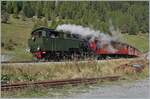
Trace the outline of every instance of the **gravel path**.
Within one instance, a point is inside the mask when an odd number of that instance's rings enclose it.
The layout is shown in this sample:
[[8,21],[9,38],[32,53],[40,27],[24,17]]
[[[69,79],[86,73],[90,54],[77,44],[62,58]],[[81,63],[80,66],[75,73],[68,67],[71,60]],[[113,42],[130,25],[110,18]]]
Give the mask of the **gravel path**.
[[63,98],[66,99],[97,99],[112,98],[116,99],[121,98],[129,98],[134,99],[132,98],[136,99],[139,98],[146,99],[150,99],[149,93],[149,89],[150,85],[148,78],[147,80],[145,80],[129,83],[128,84],[126,83],[121,84],[117,85],[116,83],[116,85],[112,85],[98,86],[93,86],[95,87],[91,89],[93,90],[86,91],[88,92],[78,94],[73,96]]
[[[35,65],[33,66],[39,65],[43,65],[56,64],[65,65],[66,63],[69,64],[74,64],[75,62],[78,63],[89,63],[94,61],[90,61],[84,60],[86,61],[76,61],[78,62],[74,61],[66,61],[62,62],[64,61],[60,62],[62,61],[58,62],[39,62],[41,61],[37,62],[31,62],[33,61],[29,62],[31,61],[27,62],[22,62],[20,61],[19,63],[19,61],[16,63],[6,63],[2,65],[9,66],[11,64],[11,65],[20,66],[26,66]],[[98,60],[94,62],[101,63],[116,62],[125,62],[126,63],[128,61],[135,60],[131,58],[132,59],[118,59],[104,60]],[[4,58],[0,60],[3,61],[7,61],[12,58],[12,56],[10,57],[11,56],[7,57],[9,55],[5,56],[7,55],[1,55],[2,58]]]

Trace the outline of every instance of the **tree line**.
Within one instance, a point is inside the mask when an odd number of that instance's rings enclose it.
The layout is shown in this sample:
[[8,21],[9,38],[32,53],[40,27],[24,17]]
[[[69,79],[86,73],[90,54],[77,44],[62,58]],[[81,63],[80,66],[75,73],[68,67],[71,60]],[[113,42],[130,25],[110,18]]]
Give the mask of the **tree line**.
[[[45,27],[49,21],[51,23],[47,26],[51,28],[56,28],[57,25],[67,23],[75,24],[85,26],[87,26],[91,28],[99,30],[102,32],[109,32],[109,28],[110,24],[109,20],[111,20],[113,25],[116,29],[118,29],[123,33],[135,34],[140,33],[148,33],[149,31],[149,2],[147,1],[96,1],[2,1],[1,3],[2,21],[5,23],[9,17],[10,14],[12,14],[14,18],[20,18],[24,21],[28,18],[35,18],[39,20],[37,21],[43,20]],[[41,25],[40,23],[42,22],[33,21],[36,23],[39,23],[40,25],[35,25],[35,28]]]

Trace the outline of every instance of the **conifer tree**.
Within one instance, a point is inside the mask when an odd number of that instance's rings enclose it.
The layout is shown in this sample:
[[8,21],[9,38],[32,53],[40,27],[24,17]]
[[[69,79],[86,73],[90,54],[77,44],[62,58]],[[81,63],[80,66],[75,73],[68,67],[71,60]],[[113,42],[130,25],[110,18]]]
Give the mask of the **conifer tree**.
[[102,1],[22,1],[24,2],[16,1],[2,1],[1,5],[1,11],[5,11],[10,14],[13,14],[14,18],[19,18],[18,15],[20,14],[23,21],[25,18],[33,18],[31,17],[36,16],[41,19],[43,17],[45,17],[47,21],[49,20],[52,24],[51,28],[52,27],[56,27],[56,25],[62,23],[60,22],[72,23],[85,26],[91,27],[95,29],[97,29],[104,32],[107,31],[109,26],[108,21],[111,17],[114,26],[119,28],[122,32],[127,32],[131,34],[135,34],[139,32],[139,31],[144,32],[149,32],[149,2],[147,1],[138,2],[136,1],[131,2],[129,1],[122,2],[116,1],[114,2],[110,1],[106,2]]
[[19,9],[17,3],[17,1],[13,1],[12,3],[13,9],[13,17],[15,18],[19,18],[18,13],[19,13]]
[[24,11],[22,11],[24,10],[20,11],[20,16],[22,21],[25,21],[26,19],[26,17]]
[[13,13],[13,8],[11,0],[10,2],[7,2],[6,7],[6,9],[8,13]]

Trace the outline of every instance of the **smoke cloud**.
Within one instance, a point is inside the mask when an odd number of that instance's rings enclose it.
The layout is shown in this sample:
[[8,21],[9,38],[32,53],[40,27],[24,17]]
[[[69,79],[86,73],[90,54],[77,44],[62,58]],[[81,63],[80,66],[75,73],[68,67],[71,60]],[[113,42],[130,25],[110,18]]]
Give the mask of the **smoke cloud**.
[[65,32],[70,32],[72,34],[78,34],[82,36],[83,37],[91,36],[98,37],[98,36],[100,32],[101,31],[95,31],[89,28],[78,25],[70,24],[61,24],[63,25],[58,25],[56,29],[56,30],[60,31],[58,30],[61,30]]
[[117,40],[117,38],[113,35],[111,36],[107,34],[105,34],[99,31],[94,30],[90,28],[81,26],[80,25],[68,24],[61,24],[63,25],[58,25],[56,29],[56,30],[66,32],[73,34],[77,34],[81,36],[80,38],[85,39],[89,38],[90,36],[89,42],[91,42],[95,40],[97,40],[97,48],[104,48],[111,52],[113,52],[117,50],[114,48],[113,47],[111,44],[111,41]]
[[120,32],[119,28],[115,29],[112,23],[112,21],[113,20],[109,19],[109,30],[114,41],[119,40],[122,38],[121,32]]

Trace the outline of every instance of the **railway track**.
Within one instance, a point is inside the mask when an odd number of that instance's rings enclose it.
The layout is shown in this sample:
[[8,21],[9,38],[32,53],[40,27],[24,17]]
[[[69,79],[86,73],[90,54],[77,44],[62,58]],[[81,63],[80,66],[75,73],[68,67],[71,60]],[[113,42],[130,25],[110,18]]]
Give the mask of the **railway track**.
[[8,65],[9,64],[13,65],[13,64],[17,65],[15,64],[40,64],[38,63],[45,64],[50,63],[54,64],[65,63],[63,62],[58,62],[44,61],[5,61],[1,62],[1,64]]
[[10,91],[15,90],[22,89],[30,87],[47,87],[45,88],[50,87],[57,87],[66,85],[70,84],[68,85],[77,85],[82,83],[85,84],[93,84],[99,81],[109,80],[110,81],[118,80],[121,76],[117,75],[115,76],[110,76],[95,78],[79,78],[75,79],[61,80],[56,80],[44,81],[30,82],[26,82],[11,84],[2,84],[1,87],[1,91]]
[[102,60],[91,60],[77,61],[61,61],[57,62],[53,61],[3,61],[0,63],[5,65],[6,63],[6,65],[9,64],[40,64],[38,63],[42,64],[46,64],[48,63],[51,64],[59,64],[72,63],[77,62],[75,63],[80,63],[93,62],[91,61],[95,62],[93,61],[98,62],[104,62],[115,61],[119,61],[132,60],[136,58],[125,59],[124,58],[120,59],[116,59]]
[[[17,63],[35,63],[39,61],[3,61],[0,63],[4,64]],[[47,61],[42,61],[45,62]]]

